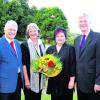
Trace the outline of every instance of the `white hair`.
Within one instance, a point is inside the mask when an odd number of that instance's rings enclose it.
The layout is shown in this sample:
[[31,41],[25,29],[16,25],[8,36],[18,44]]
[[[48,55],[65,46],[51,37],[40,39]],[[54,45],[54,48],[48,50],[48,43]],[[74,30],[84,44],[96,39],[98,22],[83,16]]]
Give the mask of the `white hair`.
[[28,33],[30,28],[32,28],[32,27],[36,29],[38,33],[38,36],[40,31],[40,30],[38,26],[36,26],[38,25],[34,23],[30,23],[27,27],[26,32],[27,35]]
[[14,20],[10,20],[8,21],[7,21],[4,27],[4,29],[5,29],[11,26],[15,27],[16,31],[18,30],[18,25]]
[[80,14],[79,18],[84,17],[85,17],[90,21],[91,21],[90,18],[89,14],[85,13],[81,13],[83,14]]

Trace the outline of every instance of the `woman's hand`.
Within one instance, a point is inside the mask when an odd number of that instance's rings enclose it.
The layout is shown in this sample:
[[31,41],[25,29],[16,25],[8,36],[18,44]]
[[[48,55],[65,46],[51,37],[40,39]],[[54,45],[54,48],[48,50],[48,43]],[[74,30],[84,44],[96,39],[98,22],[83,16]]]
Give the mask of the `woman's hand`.
[[28,78],[26,81],[25,79],[25,87],[28,89],[30,89],[30,83]]

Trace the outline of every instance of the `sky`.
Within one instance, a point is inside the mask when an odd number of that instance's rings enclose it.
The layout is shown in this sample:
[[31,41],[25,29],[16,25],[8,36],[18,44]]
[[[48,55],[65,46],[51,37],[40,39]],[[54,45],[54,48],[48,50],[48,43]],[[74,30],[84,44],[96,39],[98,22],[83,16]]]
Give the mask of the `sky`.
[[78,19],[79,15],[83,14],[81,13],[86,13],[88,14],[90,19],[91,19],[91,28],[95,31],[100,32],[100,10],[99,12],[100,8],[100,0],[29,0],[29,4],[30,6],[34,5],[35,6],[39,9],[42,7],[59,7],[61,9],[68,20],[69,26],[71,32],[76,32],[74,33],[80,32],[79,28],[78,27]]

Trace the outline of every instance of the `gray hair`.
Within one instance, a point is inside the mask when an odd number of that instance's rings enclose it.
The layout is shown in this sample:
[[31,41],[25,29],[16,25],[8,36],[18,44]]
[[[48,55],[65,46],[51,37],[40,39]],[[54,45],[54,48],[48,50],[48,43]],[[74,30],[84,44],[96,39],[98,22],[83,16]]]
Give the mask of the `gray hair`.
[[31,28],[35,28],[37,30],[37,34],[39,37],[40,33],[39,35],[40,31],[40,30],[38,26],[36,25],[38,24],[33,23],[29,23],[31,24],[27,25],[26,34],[29,39],[29,29]]
[[79,18],[84,17],[88,18],[89,22],[90,20],[90,16],[86,13],[82,13],[79,17]]
[[18,28],[18,26],[17,22],[13,20],[8,20],[10,21],[7,21],[4,27],[4,30],[10,26],[14,26],[17,32]]
[[79,19],[82,17],[86,17],[89,23],[91,24],[91,20],[90,16],[86,13],[82,13],[79,17]]

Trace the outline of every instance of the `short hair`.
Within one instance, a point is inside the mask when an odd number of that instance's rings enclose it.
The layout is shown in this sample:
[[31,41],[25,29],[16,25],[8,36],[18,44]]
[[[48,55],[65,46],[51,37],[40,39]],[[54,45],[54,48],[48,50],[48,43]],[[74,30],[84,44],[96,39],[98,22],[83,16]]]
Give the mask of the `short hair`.
[[79,17],[79,18],[83,17],[87,17],[90,21],[89,15],[86,13],[82,13]]
[[8,20],[10,21],[7,21],[4,27],[4,29],[8,28],[10,26],[14,26],[16,28],[16,32],[18,30],[18,26],[17,22],[13,20]]
[[31,24],[27,25],[26,34],[29,39],[29,29],[32,27],[36,29],[38,34],[36,35],[39,35],[40,31],[40,30],[36,23],[29,23]]
[[54,38],[55,40],[56,35],[61,32],[64,33],[65,38],[67,35],[67,31],[65,29],[61,28],[57,28],[54,32]]

